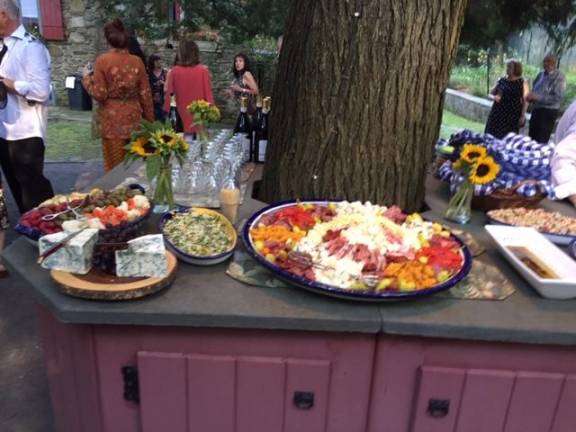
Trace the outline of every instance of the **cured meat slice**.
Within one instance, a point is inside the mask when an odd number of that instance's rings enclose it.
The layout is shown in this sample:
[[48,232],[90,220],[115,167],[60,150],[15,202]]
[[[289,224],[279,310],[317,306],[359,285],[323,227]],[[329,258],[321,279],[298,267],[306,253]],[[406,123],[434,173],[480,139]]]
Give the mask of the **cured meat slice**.
[[386,217],[396,223],[401,224],[406,220],[407,216],[407,215],[403,213],[399,206],[394,205],[390,207],[383,213],[385,217]]

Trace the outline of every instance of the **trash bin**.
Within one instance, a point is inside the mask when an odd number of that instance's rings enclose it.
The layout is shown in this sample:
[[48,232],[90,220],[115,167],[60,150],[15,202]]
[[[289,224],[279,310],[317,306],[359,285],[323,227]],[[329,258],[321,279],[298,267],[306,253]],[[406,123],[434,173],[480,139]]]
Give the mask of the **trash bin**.
[[66,76],[66,87],[68,92],[69,108],[72,110],[86,111],[92,109],[92,101],[90,95],[86,91],[83,86],[81,82],[81,77],[78,75],[71,76]]

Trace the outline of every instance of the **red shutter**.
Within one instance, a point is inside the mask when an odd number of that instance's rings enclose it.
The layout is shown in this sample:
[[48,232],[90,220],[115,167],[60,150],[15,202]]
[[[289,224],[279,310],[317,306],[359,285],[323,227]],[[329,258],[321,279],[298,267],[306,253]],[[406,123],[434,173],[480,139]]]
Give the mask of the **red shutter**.
[[64,33],[62,17],[62,13],[61,0],[39,0],[41,19],[41,30],[43,37],[47,40],[64,40]]

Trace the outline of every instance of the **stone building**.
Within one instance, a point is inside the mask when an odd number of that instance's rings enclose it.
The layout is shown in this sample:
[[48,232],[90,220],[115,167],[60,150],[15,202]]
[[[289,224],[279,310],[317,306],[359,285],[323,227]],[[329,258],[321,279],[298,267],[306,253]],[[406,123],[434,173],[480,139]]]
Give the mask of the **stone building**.
[[[24,19],[27,23],[34,22],[38,23],[52,57],[52,75],[57,105],[68,105],[67,91],[65,87],[65,80],[67,76],[79,74],[88,62],[93,62],[96,56],[107,49],[106,43],[103,39],[101,26],[98,21],[97,10],[98,5],[97,0],[21,0]],[[201,53],[201,61],[208,66],[211,73],[212,86],[216,102],[223,110],[225,117],[232,118],[237,110],[235,104],[226,98],[224,94],[231,81],[231,70],[234,53],[240,51],[240,47],[228,47],[212,42],[199,42]],[[164,65],[168,67],[172,65],[175,55],[175,48],[166,48],[166,41],[156,41],[152,43],[143,43],[146,54],[159,53],[164,60]]]

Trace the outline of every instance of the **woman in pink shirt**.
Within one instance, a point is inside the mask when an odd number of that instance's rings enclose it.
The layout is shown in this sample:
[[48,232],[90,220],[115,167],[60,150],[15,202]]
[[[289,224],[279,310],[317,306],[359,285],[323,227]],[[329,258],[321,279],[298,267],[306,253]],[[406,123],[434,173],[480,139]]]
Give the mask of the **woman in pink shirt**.
[[170,107],[171,95],[175,96],[178,112],[182,120],[185,134],[191,134],[197,131],[193,126],[193,117],[186,109],[188,105],[197,100],[205,100],[214,105],[214,102],[208,68],[200,63],[198,46],[193,40],[183,37],[179,43],[178,54],[178,62],[170,71],[167,78],[165,99],[164,104],[164,110],[169,113]]

